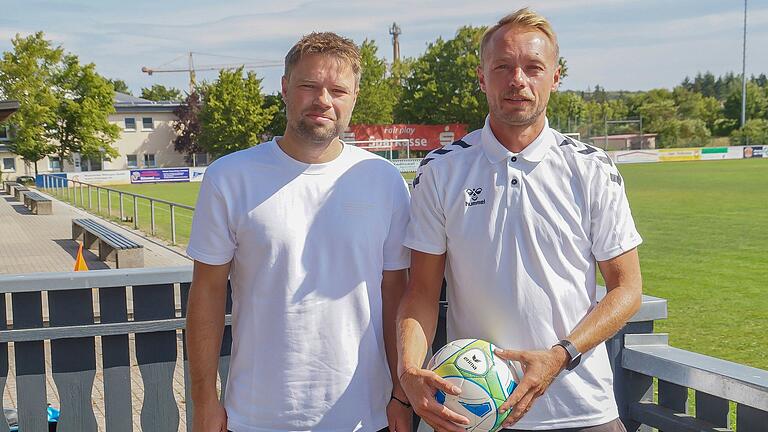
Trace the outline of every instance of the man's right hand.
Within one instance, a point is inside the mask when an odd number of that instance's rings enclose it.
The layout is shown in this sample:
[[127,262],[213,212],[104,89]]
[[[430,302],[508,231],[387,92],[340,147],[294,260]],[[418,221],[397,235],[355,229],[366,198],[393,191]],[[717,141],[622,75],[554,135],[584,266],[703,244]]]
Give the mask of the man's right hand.
[[466,431],[461,425],[470,424],[468,419],[452,411],[436,400],[435,395],[438,389],[450,395],[456,395],[460,394],[460,389],[442,378],[432,371],[413,367],[405,370],[399,379],[401,385],[416,413],[436,431],[461,432]]
[[193,417],[193,432],[227,432],[227,414],[222,404],[217,399],[217,401],[205,404],[199,406],[195,403]]

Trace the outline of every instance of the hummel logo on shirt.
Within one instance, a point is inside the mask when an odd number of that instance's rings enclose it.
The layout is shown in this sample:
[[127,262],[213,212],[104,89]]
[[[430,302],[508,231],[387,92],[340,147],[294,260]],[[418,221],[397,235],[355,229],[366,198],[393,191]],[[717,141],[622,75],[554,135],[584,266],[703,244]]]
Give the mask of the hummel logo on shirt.
[[469,188],[465,190],[466,198],[465,202],[465,206],[470,207],[468,206],[481,205],[486,203],[485,199],[480,200],[480,195],[482,192],[482,188]]

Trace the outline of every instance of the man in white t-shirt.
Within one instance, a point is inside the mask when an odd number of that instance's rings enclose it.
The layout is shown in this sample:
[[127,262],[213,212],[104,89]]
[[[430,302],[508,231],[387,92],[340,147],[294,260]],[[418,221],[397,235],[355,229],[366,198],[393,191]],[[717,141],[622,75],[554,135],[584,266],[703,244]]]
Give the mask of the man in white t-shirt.
[[[642,290],[637,247],[642,241],[635,228],[619,172],[603,151],[573,140],[549,128],[545,113],[550,93],[558,87],[560,73],[556,38],[546,18],[522,8],[488,29],[482,39],[478,79],[487,98],[490,112],[484,127],[426,157],[413,184],[411,214],[405,245],[412,249],[411,276],[398,316],[399,375],[401,384],[418,414],[436,429],[459,432],[468,419],[440,405],[433,396],[438,389],[455,395],[458,391],[431,371],[421,369],[437,320],[441,280],[447,279],[448,340],[467,338],[485,339],[505,349],[497,351],[498,356],[521,363],[526,374],[500,410],[512,410],[504,425],[518,430],[623,431],[612,389],[612,375],[604,341],[619,330],[640,306]],[[605,279],[607,293],[598,305],[596,298],[596,265]]]
[[[358,92],[361,71],[359,50],[350,40],[331,33],[313,33],[302,38],[287,54],[281,92],[286,104],[287,124],[285,136],[220,158],[206,170],[196,207],[187,254],[195,260],[188,309],[188,348],[194,416],[193,432],[338,431],[410,431],[412,412],[396,379],[395,315],[404,289],[410,252],[402,244],[409,214],[409,194],[402,176],[391,163],[367,151],[343,143],[338,136],[348,125]],[[224,402],[220,404],[216,389],[216,376],[223,329],[228,278],[232,288],[232,351]]]

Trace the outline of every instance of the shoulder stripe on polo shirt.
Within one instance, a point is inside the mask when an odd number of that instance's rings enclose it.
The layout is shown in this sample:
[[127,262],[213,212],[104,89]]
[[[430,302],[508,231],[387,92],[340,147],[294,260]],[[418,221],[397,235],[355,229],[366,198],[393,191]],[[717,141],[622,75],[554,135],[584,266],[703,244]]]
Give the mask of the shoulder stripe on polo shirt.
[[[432,151],[427,155],[443,155],[449,153],[455,149],[448,147],[452,146],[457,146],[461,148],[468,148],[472,146],[460,139],[450,144],[438,149]],[[430,162],[436,158],[432,157],[426,157],[420,162],[419,168],[420,168],[426,165]],[[419,173],[414,179],[412,183],[413,187],[415,187],[419,184],[420,180],[421,173]]]
[[564,140],[558,145],[563,146],[568,145],[573,146],[575,147],[576,145],[574,141],[570,138],[566,136],[564,136]]
[[622,183],[622,179],[620,175],[611,173],[610,176],[611,181],[617,183],[620,187]]

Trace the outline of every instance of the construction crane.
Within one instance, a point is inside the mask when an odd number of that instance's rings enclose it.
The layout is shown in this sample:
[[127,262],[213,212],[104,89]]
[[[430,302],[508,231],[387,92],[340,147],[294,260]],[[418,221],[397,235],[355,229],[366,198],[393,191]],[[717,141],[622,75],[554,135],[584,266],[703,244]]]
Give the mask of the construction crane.
[[199,53],[188,52],[188,65],[186,68],[172,67],[163,67],[181,58],[182,56],[178,57],[162,66],[154,68],[143,66],[140,71],[151,76],[155,73],[170,73],[185,72],[189,73],[189,78],[190,94],[194,91],[196,84],[196,71],[209,71],[227,69],[232,69],[242,67],[245,69],[252,69],[268,67],[276,67],[283,66],[282,62],[277,61],[254,59],[245,59],[251,61],[249,62],[230,64],[223,64],[203,65],[196,67],[194,63],[193,54],[209,56],[235,58],[240,58],[238,57],[224,56],[218,55]]

